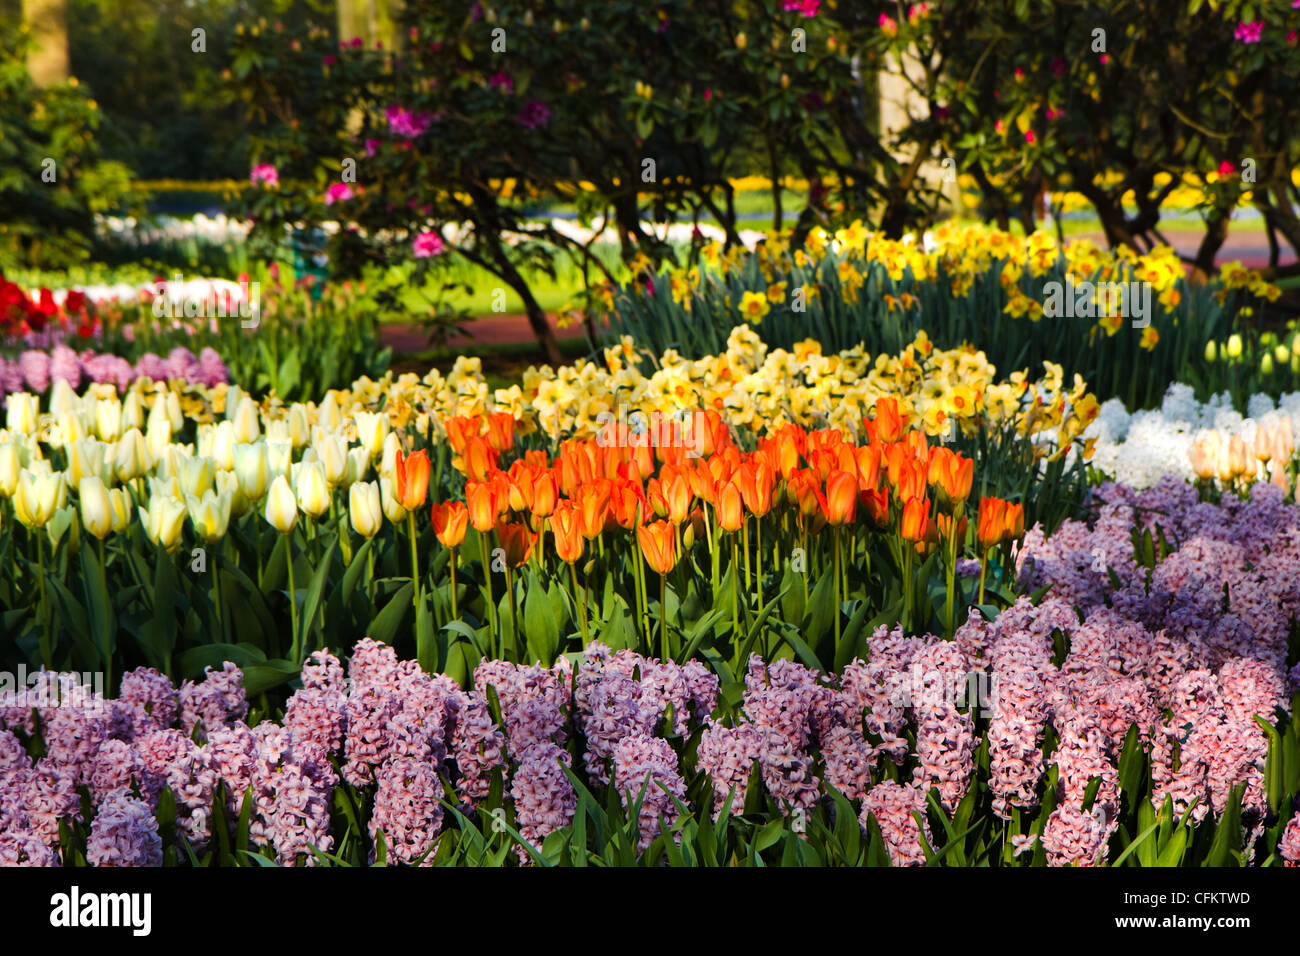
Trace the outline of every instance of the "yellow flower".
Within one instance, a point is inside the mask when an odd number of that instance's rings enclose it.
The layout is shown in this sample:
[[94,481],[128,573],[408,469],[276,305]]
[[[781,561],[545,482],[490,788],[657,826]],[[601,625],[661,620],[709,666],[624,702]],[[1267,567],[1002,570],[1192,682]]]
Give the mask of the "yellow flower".
[[351,522],[354,530],[367,539],[372,538],[382,528],[383,514],[379,487],[374,481],[354,483],[349,490],[349,507]]
[[107,488],[98,476],[82,477],[79,483],[79,499],[81,520],[87,531],[101,541],[113,530],[114,518],[113,508]]
[[1140,343],[1140,347],[1149,351],[1154,349],[1159,340],[1159,334],[1155,327],[1148,325],[1142,332]]
[[265,514],[268,523],[282,533],[290,533],[296,525],[298,518],[298,506],[293,491],[284,475],[279,475],[272,484],[267,499]]
[[750,323],[757,324],[769,313],[770,306],[766,297],[760,293],[747,291],[743,293],[740,305],[741,315]]

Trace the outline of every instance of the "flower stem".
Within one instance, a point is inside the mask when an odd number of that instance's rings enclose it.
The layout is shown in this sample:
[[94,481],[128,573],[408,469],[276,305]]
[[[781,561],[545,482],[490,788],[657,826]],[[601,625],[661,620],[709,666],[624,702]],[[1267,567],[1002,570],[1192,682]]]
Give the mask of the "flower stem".
[[291,613],[291,658],[296,665],[301,663],[300,654],[300,640],[298,614],[296,600],[296,589],[294,581],[294,564],[292,552],[292,541],[290,536],[286,534],[286,555]]

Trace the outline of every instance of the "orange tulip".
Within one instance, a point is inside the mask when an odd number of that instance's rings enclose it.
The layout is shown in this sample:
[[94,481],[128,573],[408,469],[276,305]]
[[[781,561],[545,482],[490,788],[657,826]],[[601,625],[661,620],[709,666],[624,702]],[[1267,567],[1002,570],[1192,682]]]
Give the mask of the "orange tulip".
[[879,445],[870,445],[856,449],[855,457],[860,491],[874,491],[879,487],[881,474],[881,454]]
[[834,527],[853,522],[855,515],[858,488],[855,474],[843,471],[834,471],[826,478],[826,490],[823,510],[828,523]]
[[876,416],[865,424],[872,444],[880,443],[889,444],[900,441],[904,433],[904,426],[897,398],[881,396],[876,400]]
[[663,486],[667,507],[668,518],[674,526],[680,526],[688,517],[692,498],[690,481],[685,475],[677,474]]
[[538,536],[530,530],[526,524],[501,522],[496,527],[499,543],[504,552],[507,565],[511,567],[522,565],[531,555],[532,550]]
[[542,518],[548,517],[555,511],[558,495],[555,479],[552,473],[548,470],[538,476],[533,487],[533,498],[531,508],[533,515]]
[[453,549],[459,547],[464,541],[469,515],[467,505],[459,500],[440,504],[435,501],[432,505],[432,522],[437,538],[446,548]]
[[716,508],[719,527],[724,531],[733,532],[739,531],[744,523],[743,502],[741,491],[734,482],[729,481],[721,486],[721,490],[717,494],[717,504]]
[[886,486],[877,490],[860,493],[860,499],[873,523],[879,528],[885,528],[889,523],[890,517],[889,490]]
[[946,448],[937,447],[932,451],[927,481],[939,492],[940,502],[956,507],[962,505],[969,497],[973,483],[974,461]]
[[498,451],[510,451],[514,445],[514,438],[515,420],[513,415],[507,411],[490,415],[488,419],[488,430],[487,437],[491,447]]
[[1007,542],[1018,541],[1024,537],[1024,510],[1022,505],[1007,503],[1004,524]]
[[676,565],[676,533],[672,525],[665,521],[657,521],[637,528],[637,535],[641,548],[650,567],[661,575],[667,575]]
[[534,498],[534,488],[536,477],[534,469],[524,461],[516,461],[507,474],[508,482],[508,492],[507,496],[510,510],[517,512],[523,512],[531,509]]
[[422,506],[426,501],[430,472],[430,463],[426,453],[423,449],[408,458],[398,448],[394,468],[394,496],[398,503],[407,511],[414,511]]
[[602,478],[582,487],[576,500],[580,510],[582,531],[585,538],[594,539],[604,531],[610,514],[610,506],[613,484],[609,479]]
[[925,541],[928,536],[930,523],[929,518],[929,503],[926,499],[913,497],[905,502],[903,509],[899,535],[905,540],[913,542]]
[[775,477],[774,472],[766,462],[747,462],[737,471],[734,479],[740,490],[747,510],[757,517],[764,517],[771,509],[771,500]]
[[482,419],[477,417],[454,417],[446,420],[444,424],[449,444],[458,457],[464,455],[469,439],[477,436],[481,433],[482,425]]
[[965,539],[968,528],[967,519],[963,517],[954,527],[954,517],[946,514],[938,514],[935,519],[938,534],[945,539],[953,538],[960,543]]
[[551,517],[551,528],[554,539],[557,556],[566,563],[572,564],[582,557],[585,546],[582,518],[577,508],[569,501],[560,501]]
[[477,481],[485,480],[490,472],[497,467],[498,459],[498,452],[481,436],[473,436],[468,439],[462,456],[463,470],[470,479]]
[[818,500],[820,489],[820,483],[809,469],[799,469],[792,474],[787,484],[787,497],[791,504],[797,505],[802,520],[812,517],[820,508]]
[[489,531],[496,525],[498,514],[497,495],[492,484],[487,482],[471,482],[466,484],[466,498],[470,524],[481,533]]
[[988,550],[1000,543],[1004,539],[1008,502],[994,497],[987,497],[980,500],[977,517],[977,540],[981,550]]
[[631,529],[645,519],[645,500],[639,486],[625,479],[620,483],[614,485],[611,494],[611,503],[615,521],[622,527]]

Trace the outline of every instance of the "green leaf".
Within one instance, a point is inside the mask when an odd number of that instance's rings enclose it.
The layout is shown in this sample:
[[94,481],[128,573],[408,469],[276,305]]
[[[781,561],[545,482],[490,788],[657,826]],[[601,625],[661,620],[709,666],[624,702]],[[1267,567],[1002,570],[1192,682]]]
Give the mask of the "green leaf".
[[391,644],[399,626],[412,603],[413,585],[408,581],[392,597],[382,611],[381,610],[369,624],[366,632],[375,642]]

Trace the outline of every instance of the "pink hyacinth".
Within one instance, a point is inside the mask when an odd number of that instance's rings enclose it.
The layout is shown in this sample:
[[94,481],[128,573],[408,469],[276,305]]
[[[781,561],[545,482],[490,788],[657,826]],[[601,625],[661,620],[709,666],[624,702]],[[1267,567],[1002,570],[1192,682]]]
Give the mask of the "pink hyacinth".
[[367,828],[372,842],[371,863],[375,861],[375,849],[382,833],[388,865],[421,861],[425,865],[430,865],[442,829],[443,811],[441,802],[444,792],[434,765],[407,757],[398,757],[384,764],[378,774],[374,808]]
[[927,803],[925,794],[912,785],[901,785],[893,781],[884,781],[871,789],[864,799],[859,821],[862,828],[866,831],[869,817],[874,815],[887,848],[893,866],[919,866],[925,864],[925,854],[921,841],[922,833],[913,814],[919,812],[924,823],[924,836],[927,842],[932,842],[928,823],[926,819]]
[[86,860],[90,865],[100,867],[158,867],[162,865],[162,843],[153,813],[147,805],[124,790],[116,790],[100,803],[92,823],[86,850]]
[[[539,743],[523,752],[512,781],[510,793],[515,805],[516,819],[521,837],[539,849],[548,834],[572,824],[577,805],[577,796],[572,784],[563,769],[572,763],[569,754],[553,743]],[[520,860],[526,862],[532,858],[520,847]]]
[[678,770],[677,755],[665,740],[638,734],[623,738],[614,750],[614,783],[625,808],[630,808],[637,799],[641,800],[638,814],[640,837],[639,848],[644,851],[661,832],[660,818],[670,827],[679,815],[673,799],[685,800],[685,783]]

